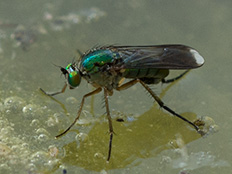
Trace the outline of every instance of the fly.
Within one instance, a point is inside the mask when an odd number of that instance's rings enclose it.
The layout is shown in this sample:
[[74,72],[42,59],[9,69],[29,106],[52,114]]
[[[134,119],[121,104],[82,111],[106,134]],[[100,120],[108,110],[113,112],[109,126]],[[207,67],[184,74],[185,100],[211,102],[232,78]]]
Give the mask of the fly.
[[[183,45],[150,45],[146,46],[104,46],[91,49],[81,55],[81,60],[67,65],[66,68],[60,67],[61,71],[65,77],[66,82],[61,91],[53,93],[48,93],[40,88],[43,93],[49,96],[53,96],[62,93],[64,93],[67,87],[73,89],[79,86],[82,78],[96,88],[94,90],[84,95],[81,102],[76,118],[72,123],[65,131],[55,137],[57,138],[67,133],[80,117],[86,97],[94,95],[103,91],[106,109],[107,119],[108,117],[110,139],[109,142],[109,148],[107,160],[110,161],[113,136],[114,132],[109,108],[108,97],[113,95],[113,90],[122,91],[138,83],[143,86],[159,105],[162,108],[191,125],[195,130],[203,136],[204,132],[200,130],[197,124],[188,120],[180,115],[164,104],[164,103],[151,89],[148,84],[169,83],[179,79],[191,69],[198,68],[204,64],[204,58],[193,48]],[[169,70],[186,70],[185,72],[175,78],[167,80],[165,78],[169,75]],[[124,79],[130,79],[130,82],[123,83]]]

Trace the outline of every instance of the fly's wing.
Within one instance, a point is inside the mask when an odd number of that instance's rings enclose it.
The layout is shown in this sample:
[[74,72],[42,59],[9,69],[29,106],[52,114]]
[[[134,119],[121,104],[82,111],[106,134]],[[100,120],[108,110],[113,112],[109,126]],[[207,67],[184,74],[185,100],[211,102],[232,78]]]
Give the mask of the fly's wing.
[[203,65],[204,64],[204,60],[202,56],[194,49],[190,47],[182,45],[161,45],[157,46],[110,46],[109,48],[113,51],[117,52],[123,60],[120,68],[131,69],[157,68],[162,69],[190,69],[199,67]]

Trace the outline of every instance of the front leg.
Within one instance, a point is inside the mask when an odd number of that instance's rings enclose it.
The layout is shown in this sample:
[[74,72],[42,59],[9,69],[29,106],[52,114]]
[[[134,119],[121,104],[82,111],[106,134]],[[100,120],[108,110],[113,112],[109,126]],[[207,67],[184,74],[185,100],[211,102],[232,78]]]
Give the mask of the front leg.
[[63,135],[69,131],[74,124],[75,126],[75,124],[79,118],[84,104],[85,98],[89,97],[90,96],[94,95],[98,93],[103,89],[100,88],[99,88],[95,89],[95,90],[84,95],[82,99],[81,104],[76,117],[72,124],[68,127],[65,131],[55,137],[57,138]]
[[54,96],[58,94],[64,93],[67,87],[67,83],[66,82],[64,86],[61,90],[61,91],[56,92],[52,93],[49,93],[45,92],[41,87],[40,89],[45,95],[50,96]]

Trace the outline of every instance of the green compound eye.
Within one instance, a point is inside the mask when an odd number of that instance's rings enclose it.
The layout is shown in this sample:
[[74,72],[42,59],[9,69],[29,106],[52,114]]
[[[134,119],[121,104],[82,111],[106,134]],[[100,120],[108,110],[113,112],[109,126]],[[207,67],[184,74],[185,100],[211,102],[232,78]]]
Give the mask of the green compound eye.
[[79,85],[81,81],[81,77],[79,71],[74,71],[70,73],[69,72],[68,78],[68,82],[70,86],[75,88],[75,87],[79,86]]
[[75,67],[71,64],[69,64],[66,68],[66,69],[68,72],[68,76],[67,80],[69,85],[73,88],[77,87],[77,85],[78,87],[81,81],[81,76],[79,70],[75,69]]

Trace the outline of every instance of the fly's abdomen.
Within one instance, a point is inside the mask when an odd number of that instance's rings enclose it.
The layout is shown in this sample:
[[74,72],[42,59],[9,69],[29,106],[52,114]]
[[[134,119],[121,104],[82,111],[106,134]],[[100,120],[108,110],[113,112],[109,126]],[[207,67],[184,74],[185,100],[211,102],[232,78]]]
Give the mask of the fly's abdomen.
[[169,70],[167,69],[160,69],[148,68],[146,69],[124,69],[122,72],[122,76],[126,78],[136,78],[141,79],[146,82],[148,79],[149,83],[158,83],[163,79],[169,74]]

